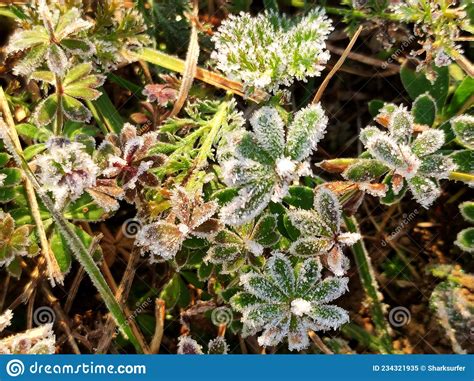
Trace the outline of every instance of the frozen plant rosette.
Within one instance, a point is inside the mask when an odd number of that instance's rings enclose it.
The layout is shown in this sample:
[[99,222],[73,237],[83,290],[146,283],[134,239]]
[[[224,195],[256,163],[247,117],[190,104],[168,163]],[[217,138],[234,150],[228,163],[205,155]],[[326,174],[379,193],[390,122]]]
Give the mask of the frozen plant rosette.
[[322,266],[318,258],[310,258],[293,267],[289,259],[281,253],[276,252],[267,262],[262,274],[252,271],[241,276],[240,281],[245,291],[238,293],[231,298],[231,305],[237,311],[242,313],[243,332],[245,336],[253,335],[261,331],[258,341],[261,346],[275,346],[287,338],[289,350],[301,350],[309,347],[308,330],[318,331],[323,330],[336,329],[349,321],[349,314],[342,308],[328,303],[338,298],[347,291],[348,278],[332,277],[321,279]]

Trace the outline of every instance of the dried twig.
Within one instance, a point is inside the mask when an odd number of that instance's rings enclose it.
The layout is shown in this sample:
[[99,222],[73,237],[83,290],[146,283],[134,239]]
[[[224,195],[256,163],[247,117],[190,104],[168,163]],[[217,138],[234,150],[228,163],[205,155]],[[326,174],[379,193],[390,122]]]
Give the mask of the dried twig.
[[165,304],[164,300],[160,299],[156,299],[155,304],[155,316],[156,320],[155,331],[153,338],[150,344],[150,351],[153,355],[159,353],[159,351],[164,332],[165,312]]
[[321,339],[314,331],[311,330],[307,332],[310,338],[316,346],[320,351],[326,354],[334,354],[324,343]]

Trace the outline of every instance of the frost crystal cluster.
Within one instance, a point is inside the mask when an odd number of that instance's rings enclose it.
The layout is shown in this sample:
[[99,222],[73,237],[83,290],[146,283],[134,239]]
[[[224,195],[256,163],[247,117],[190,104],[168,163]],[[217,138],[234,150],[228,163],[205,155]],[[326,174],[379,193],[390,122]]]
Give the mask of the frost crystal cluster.
[[295,79],[306,81],[308,77],[319,76],[329,58],[329,53],[325,48],[325,41],[329,33],[333,30],[331,23],[322,10],[313,9],[307,15],[291,19],[273,12],[266,12],[255,17],[243,12],[238,15],[230,15],[228,19],[224,20],[212,39],[215,44],[215,50],[212,55],[218,69],[225,73],[229,78],[243,82],[245,86],[251,90],[256,89],[262,89],[274,92],[281,86],[290,86]]
[[438,152],[445,142],[445,135],[442,130],[425,127],[415,138],[413,117],[404,106],[386,105],[379,114],[378,120],[388,121],[388,133],[375,127],[369,126],[361,131],[360,138],[372,158],[359,160],[347,168],[343,175],[347,180],[367,182],[375,179],[386,173],[390,175],[389,181],[390,190],[396,196],[405,192],[407,186],[418,203],[427,209],[436,199],[440,194],[439,180],[448,178],[450,172],[457,168],[452,159]]
[[289,251],[291,254],[300,257],[310,257],[318,255],[322,255],[326,262],[329,268],[334,274],[339,276],[344,274],[349,265],[348,260],[343,253],[343,247],[352,245],[361,238],[359,233],[345,233],[341,231],[341,224],[342,210],[339,202],[335,194],[323,187],[319,187],[315,194],[314,201],[314,209],[309,210],[297,209],[289,210],[288,215],[292,224],[300,231],[300,237],[290,245]]
[[94,162],[90,154],[86,150],[86,146],[82,143],[70,141],[62,138],[52,138],[47,142],[48,151],[44,154],[38,155],[34,161],[37,177],[42,186],[44,191],[51,192],[54,197],[55,203],[55,207],[59,210],[63,208],[67,201],[73,201],[79,198],[87,188],[92,187],[96,184],[96,179],[99,173],[99,168]]
[[224,222],[231,225],[240,225],[251,220],[263,211],[270,201],[279,202],[287,195],[289,185],[301,177],[311,173],[309,163],[305,161],[316,148],[317,144],[325,133],[328,120],[319,104],[309,106],[297,112],[289,125],[285,135],[285,125],[276,108],[265,106],[254,113],[250,121],[254,132],[239,132],[221,156],[223,180],[227,186],[238,188],[238,194],[233,200],[221,209],[221,217]]
[[241,312],[245,335],[251,335],[263,331],[257,340],[262,347],[275,346],[287,338],[289,350],[300,350],[309,347],[308,330],[325,330],[338,328],[349,321],[348,313],[340,307],[328,304],[339,297],[347,291],[348,278],[332,277],[321,280],[321,273],[322,267],[318,258],[309,258],[295,268],[291,264],[290,260],[282,254],[277,252],[268,260],[263,273],[251,272],[242,275],[240,280],[244,290],[232,297],[231,304],[235,310]]

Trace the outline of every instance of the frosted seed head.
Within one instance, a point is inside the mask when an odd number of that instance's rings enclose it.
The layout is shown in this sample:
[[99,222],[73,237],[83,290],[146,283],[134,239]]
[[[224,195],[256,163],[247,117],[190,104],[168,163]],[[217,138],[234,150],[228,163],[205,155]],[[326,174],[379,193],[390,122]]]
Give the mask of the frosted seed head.
[[188,336],[181,336],[178,340],[178,345],[177,354],[186,355],[190,355],[203,354],[202,350],[202,346],[197,343],[197,341]]

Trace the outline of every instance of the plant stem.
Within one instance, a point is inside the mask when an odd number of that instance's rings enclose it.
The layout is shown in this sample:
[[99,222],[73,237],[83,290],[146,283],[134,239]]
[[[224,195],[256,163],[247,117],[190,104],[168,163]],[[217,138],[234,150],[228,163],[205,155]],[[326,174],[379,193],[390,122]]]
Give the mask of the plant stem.
[[[390,328],[388,325],[384,315],[384,307],[382,303],[382,295],[379,289],[369,255],[365,247],[363,240],[361,239],[352,246],[352,249],[361,281],[363,287],[369,300],[369,304],[378,339],[380,340],[380,349],[382,353],[392,353],[393,351],[392,341],[390,335]],[[344,220],[348,231],[354,233],[359,233],[359,230],[357,220],[353,217],[348,217],[344,215]]]
[[[64,276],[61,271],[58,263],[50,248],[40,213],[37,199],[32,184],[28,178],[24,178],[24,182],[25,190],[33,219],[35,223],[41,248],[41,252],[46,261],[47,270],[49,279],[53,287],[56,283],[63,284]],[[14,148],[21,154],[23,152],[19,138],[16,131],[15,124],[2,87],[0,87],[0,106],[11,137]]]
[[472,174],[465,173],[461,172],[456,172],[452,171],[454,172],[450,172],[449,177],[450,180],[461,181],[467,183],[474,183],[474,175]]
[[79,262],[88,274],[100,294],[112,316],[113,316],[124,335],[129,339],[134,346],[137,352],[141,353],[141,349],[138,340],[134,335],[120,306],[87,248],[71,227],[69,223],[60,212],[56,210],[52,201],[44,191],[23,157],[21,152],[16,149],[7,126],[0,122],[0,128],[4,129],[2,136],[6,147],[19,166],[23,169],[24,173],[31,183],[37,194],[51,215],[61,233],[68,243],[71,250]]
[[56,117],[53,132],[55,136],[57,136],[61,135],[64,120],[63,113],[63,89],[62,82],[59,76],[55,74],[56,88],[57,104]]

